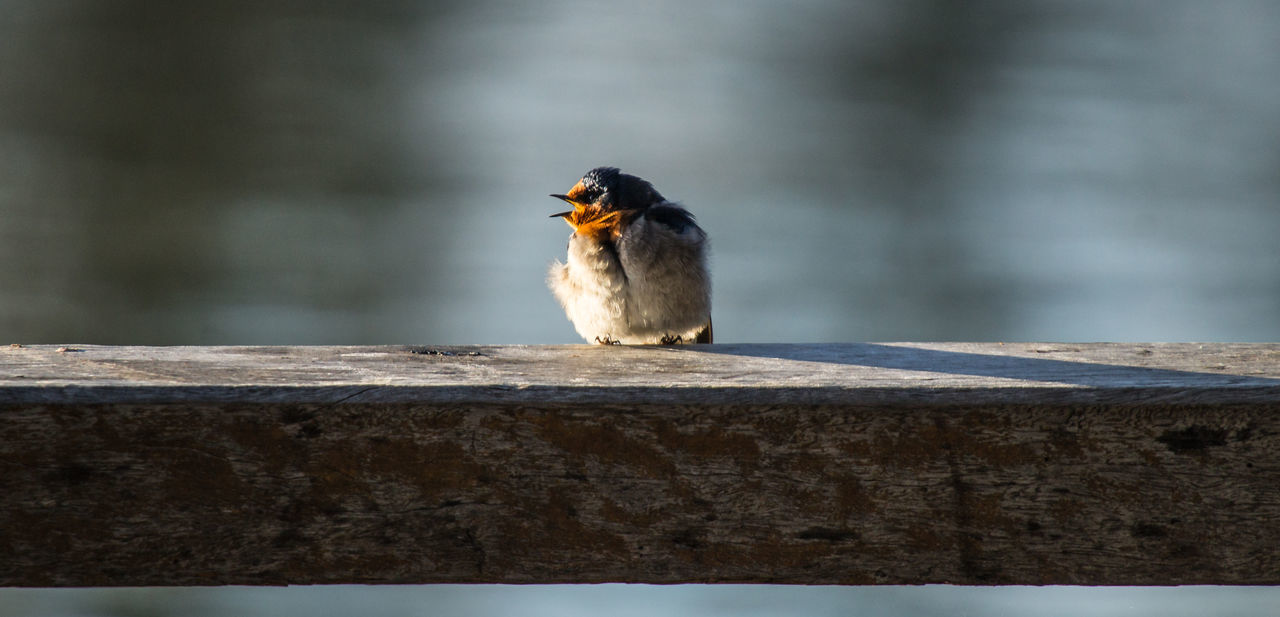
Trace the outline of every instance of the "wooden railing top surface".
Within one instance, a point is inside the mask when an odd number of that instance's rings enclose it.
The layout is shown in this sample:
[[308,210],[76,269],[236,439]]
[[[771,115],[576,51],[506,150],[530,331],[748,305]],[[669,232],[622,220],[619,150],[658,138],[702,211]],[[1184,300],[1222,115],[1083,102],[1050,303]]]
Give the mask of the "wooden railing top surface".
[[1280,390],[1280,344],[1211,343],[854,343],[846,344],[735,344],[670,347],[485,345],[481,346],[284,346],[157,347],[73,345],[0,346],[0,402],[93,402],[106,395],[114,402],[183,399],[235,399],[247,402],[299,402],[445,400],[486,401],[587,402],[625,397],[636,404],[711,396],[722,402],[751,401],[823,402],[922,403],[966,394],[971,402],[1019,402],[1050,398],[1086,402],[1120,397],[1237,402],[1272,399]]

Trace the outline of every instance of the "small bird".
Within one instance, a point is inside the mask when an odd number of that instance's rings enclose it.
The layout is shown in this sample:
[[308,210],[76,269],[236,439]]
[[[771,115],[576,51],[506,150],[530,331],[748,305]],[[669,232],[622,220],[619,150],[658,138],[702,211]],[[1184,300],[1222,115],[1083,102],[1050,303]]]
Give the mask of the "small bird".
[[552,263],[547,282],[578,333],[588,341],[603,344],[667,344],[712,342],[710,274],[707,265],[708,238],[687,209],[665,199],[649,182],[613,167],[598,167],[587,172],[566,194],[551,194],[573,206],[572,210],[551,215],[565,220],[575,231],[569,238],[567,263]]

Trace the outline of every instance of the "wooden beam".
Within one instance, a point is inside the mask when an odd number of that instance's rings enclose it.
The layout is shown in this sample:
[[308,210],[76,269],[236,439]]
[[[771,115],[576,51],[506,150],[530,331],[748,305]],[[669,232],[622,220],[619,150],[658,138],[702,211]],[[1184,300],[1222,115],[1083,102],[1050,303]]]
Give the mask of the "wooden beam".
[[834,344],[830,345],[359,347],[177,347],[13,346],[0,349],[0,586],[69,586],[359,583],[748,582],[866,584],[1280,584],[1280,344]]

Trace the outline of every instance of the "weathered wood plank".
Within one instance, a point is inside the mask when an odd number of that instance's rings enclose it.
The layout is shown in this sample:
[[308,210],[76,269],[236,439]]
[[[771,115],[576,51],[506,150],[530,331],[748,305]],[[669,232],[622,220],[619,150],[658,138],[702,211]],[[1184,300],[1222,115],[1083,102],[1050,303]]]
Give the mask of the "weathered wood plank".
[[572,346],[142,348],[138,347],[0,347],[0,585],[112,585],[487,582],[641,582],[1221,584],[1280,584],[1280,344],[852,344],[848,345],[726,345],[667,348]]

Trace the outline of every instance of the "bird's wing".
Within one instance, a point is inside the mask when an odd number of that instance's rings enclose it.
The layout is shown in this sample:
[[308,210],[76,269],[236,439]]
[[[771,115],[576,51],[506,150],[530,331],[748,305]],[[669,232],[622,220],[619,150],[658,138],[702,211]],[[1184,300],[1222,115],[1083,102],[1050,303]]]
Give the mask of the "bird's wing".
[[692,214],[683,208],[670,204],[659,204],[651,207],[644,211],[644,216],[655,222],[667,227],[677,233],[683,233],[689,226],[696,226],[695,220]]
[[704,344],[711,344],[713,341],[712,322],[709,317],[707,326],[697,334],[695,339],[695,343]]

